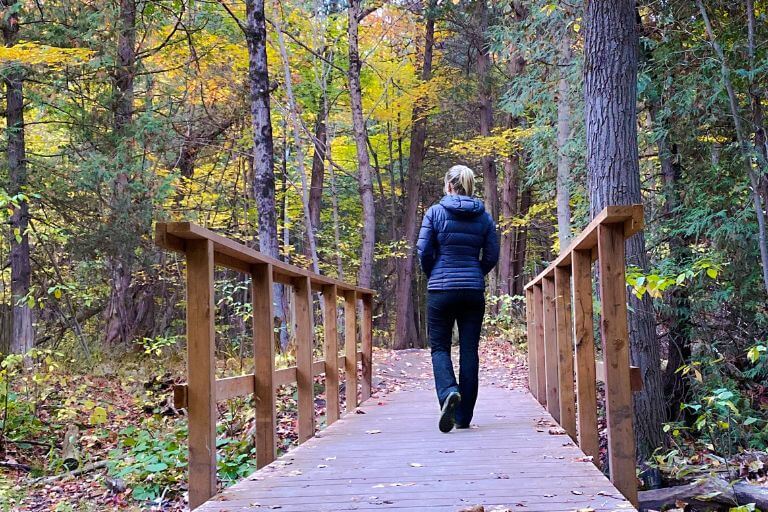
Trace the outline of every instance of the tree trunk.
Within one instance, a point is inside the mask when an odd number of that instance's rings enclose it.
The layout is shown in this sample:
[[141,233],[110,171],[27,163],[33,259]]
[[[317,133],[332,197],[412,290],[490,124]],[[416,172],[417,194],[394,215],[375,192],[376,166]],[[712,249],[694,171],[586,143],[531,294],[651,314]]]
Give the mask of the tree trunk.
[[375,210],[372,181],[372,173],[367,145],[365,119],[363,114],[362,95],[360,79],[361,63],[359,51],[359,37],[358,26],[364,15],[360,0],[350,0],[348,10],[349,65],[348,73],[349,91],[352,116],[353,134],[356,145],[358,164],[358,185],[362,206],[362,214],[363,220],[361,259],[358,277],[358,284],[363,287],[370,287],[373,270],[375,243]]
[[570,89],[567,76],[572,60],[570,38],[567,34],[567,30],[560,43],[559,72],[557,106],[557,143],[558,155],[556,189],[556,198],[559,242],[561,251],[567,248],[571,237],[571,217],[569,184],[571,168],[571,160],[566,147],[570,136],[570,119],[571,115],[570,100]]
[[[525,225],[515,229],[514,255],[511,263],[512,281],[510,295],[522,295],[526,279],[524,273],[526,251],[527,247],[528,229]],[[528,186],[522,193],[520,202],[519,215],[526,216],[532,203],[532,190]]]
[[[637,137],[637,114],[636,109],[638,32],[636,23],[635,2],[631,0],[619,0],[615,2],[588,1],[586,13],[585,58],[585,101],[587,148],[587,164],[591,212],[593,217],[608,205],[624,205],[642,202],[640,183]],[[634,394],[635,414],[635,428],[639,458],[646,460],[663,442],[661,425],[664,420],[664,403],[661,387],[661,375],[658,339],[655,330],[655,320],[650,298],[647,294],[642,301],[629,293],[629,327],[631,359],[633,364],[640,367],[643,374],[643,390]],[[639,233],[628,240],[626,252],[628,263],[647,270],[648,260],[643,233]]]
[[[410,346],[421,346],[420,336],[421,332],[416,323],[413,311],[413,292],[414,251],[416,243],[422,167],[426,151],[425,145],[427,124],[426,113],[428,106],[421,100],[415,103],[413,108],[408,173],[405,191],[404,238],[407,245],[406,256],[399,261],[396,286],[396,323],[394,343],[394,349],[404,349]],[[435,23],[433,11],[436,5],[436,0],[430,0],[425,16],[426,20],[424,53],[421,74],[421,81],[426,82],[431,79],[433,55]]]
[[[276,213],[273,134],[271,121],[270,100],[270,91],[266,47],[266,23],[264,9],[264,0],[246,0],[246,22],[245,33],[249,57],[249,77],[250,105],[253,136],[253,194],[257,209],[259,251],[280,260]],[[277,305],[275,317],[280,329],[280,344],[283,349],[287,347],[286,322],[287,315],[283,286],[274,285],[274,300]]]
[[325,162],[327,147],[327,108],[324,96],[319,99],[318,111],[315,122],[313,142],[314,149],[311,173],[309,205],[311,223],[316,233],[320,226],[320,214],[325,172]]
[[[113,130],[117,140],[118,166],[113,185],[113,194],[110,203],[112,223],[116,229],[126,224],[127,217],[131,215],[131,200],[129,188],[130,181],[128,168],[131,164],[132,141],[130,131],[134,106],[134,84],[136,60],[136,0],[120,0],[120,8],[118,18],[119,30],[114,82],[115,89]],[[110,296],[106,312],[107,322],[104,341],[108,344],[119,343],[127,343],[131,339],[133,328],[132,310],[133,306],[129,298],[131,286],[134,247],[114,247],[108,265],[110,270],[111,284]]]
[[300,122],[298,110],[293,91],[290,65],[280,21],[276,17],[273,24],[277,32],[280,53],[282,59],[286,93],[289,106],[289,114],[291,121],[296,149],[296,161],[302,188],[302,205],[304,214],[306,237],[308,244],[308,251],[311,259],[312,269],[315,273],[319,273],[319,264],[316,247],[314,227],[311,219],[310,204],[310,192],[304,165],[304,155],[300,132]]
[[[30,291],[30,282],[31,272],[28,227],[30,218],[28,201],[18,195],[26,194],[27,178],[23,92],[23,68],[12,65],[6,70],[5,84],[6,90],[7,160],[9,179],[7,192],[12,197],[17,197],[9,222],[10,264],[11,271],[12,331],[9,350],[17,354],[25,354],[34,346],[34,334],[32,312],[27,303],[27,297]],[[12,14],[8,15],[2,27],[5,45],[9,47],[14,46],[18,39],[19,24],[18,11],[13,11],[18,0],[4,0],[1,5]]]
[[708,14],[701,0],[695,0],[700,11],[708,37],[715,53],[720,61],[722,79],[729,98],[729,105],[738,142],[741,150],[746,172],[751,184],[751,194],[758,225],[758,241],[761,259],[763,283],[766,294],[768,294],[768,230],[762,197],[760,193],[761,184],[759,177],[752,167],[752,162],[754,155],[752,144],[742,127],[738,101],[730,77],[730,70],[723,51],[716,39]]

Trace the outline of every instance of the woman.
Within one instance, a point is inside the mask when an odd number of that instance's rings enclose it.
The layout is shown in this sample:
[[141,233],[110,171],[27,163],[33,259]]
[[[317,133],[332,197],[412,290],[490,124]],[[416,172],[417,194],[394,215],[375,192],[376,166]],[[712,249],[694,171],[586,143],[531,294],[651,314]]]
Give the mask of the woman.
[[[455,427],[460,429],[469,427],[477,397],[479,364],[478,347],[485,306],[484,292],[486,276],[498,262],[499,246],[494,221],[486,211],[482,202],[474,198],[475,174],[469,167],[459,165],[451,168],[445,176],[445,195],[438,204],[429,208],[423,219],[417,246],[421,266],[428,278],[428,326],[435,385],[441,409],[439,430],[448,433]],[[460,376],[457,384],[451,359],[451,344],[454,321],[458,324],[460,348]]]

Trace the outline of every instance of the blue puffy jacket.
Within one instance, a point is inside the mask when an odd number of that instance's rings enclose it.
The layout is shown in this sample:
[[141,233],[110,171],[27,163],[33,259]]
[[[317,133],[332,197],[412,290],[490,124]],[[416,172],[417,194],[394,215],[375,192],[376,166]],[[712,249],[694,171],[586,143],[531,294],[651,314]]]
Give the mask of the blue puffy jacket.
[[428,278],[428,290],[473,289],[485,289],[484,276],[492,270],[498,261],[499,253],[499,243],[494,222],[490,215],[486,212],[482,201],[471,197],[459,195],[446,195],[439,203],[429,208],[424,217],[420,231],[417,246],[421,266]]

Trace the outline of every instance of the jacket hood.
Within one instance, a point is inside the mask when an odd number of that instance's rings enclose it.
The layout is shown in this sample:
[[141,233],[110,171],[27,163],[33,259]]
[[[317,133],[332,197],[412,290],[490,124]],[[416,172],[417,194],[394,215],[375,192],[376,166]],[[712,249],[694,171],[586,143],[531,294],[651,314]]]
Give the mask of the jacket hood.
[[477,217],[485,212],[484,204],[481,200],[467,196],[461,195],[446,195],[440,200],[440,204],[447,210],[459,216],[466,217]]

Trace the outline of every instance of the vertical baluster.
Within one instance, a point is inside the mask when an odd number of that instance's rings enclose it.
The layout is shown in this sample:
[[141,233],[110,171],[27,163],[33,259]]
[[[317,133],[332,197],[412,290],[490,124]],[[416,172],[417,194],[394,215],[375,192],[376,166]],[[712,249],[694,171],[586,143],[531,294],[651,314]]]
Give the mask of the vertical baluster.
[[356,292],[347,290],[344,294],[345,328],[345,351],[346,361],[345,365],[346,383],[346,411],[349,412],[355,409],[358,403],[357,342],[356,298]]
[[537,381],[536,346],[536,332],[534,314],[534,293],[532,288],[526,289],[526,322],[527,328],[528,362],[529,370],[528,387],[534,397],[538,399],[537,386]]
[[573,344],[573,335],[571,317],[571,271],[569,267],[555,267],[555,299],[557,327],[558,364],[559,398],[559,404],[560,424],[573,439],[577,440],[575,406],[574,375]]
[[547,396],[546,387],[546,369],[544,339],[544,327],[543,292],[542,285],[538,284],[533,287],[534,300],[533,305],[536,351],[536,370],[537,380],[536,385],[537,391],[536,395],[538,400],[541,405],[546,405]]
[[364,294],[362,300],[361,339],[362,361],[361,360],[362,372],[361,401],[364,401],[371,397],[372,377],[372,348],[373,336],[372,309],[372,296],[369,294]]
[[255,430],[254,428],[257,467],[260,468],[272,462],[276,455],[275,416],[274,357],[275,340],[274,335],[273,272],[271,264],[259,264],[252,267],[253,348],[255,364],[254,372],[255,384]]
[[559,391],[558,360],[556,313],[554,301],[555,297],[555,283],[552,277],[547,276],[542,279],[543,297],[543,319],[546,383],[546,391],[547,409],[552,416],[558,423],[560,422]]
[[216,433],[215,364],[215,338],[214,321],[215,317],[213,244],[208,240],[187,240],[186,245],[187,267],[187,335],[189,454],[189,497],[190,509],[194,509],[216,494]]
[[633,406],[629,370],[630,365],[625,272],[625,251],[624,228],[622,224],[603,224],[598,227],[599,284],[602,312],[600,320],[605,373],[606,404],[608,432],[608,452],[610,473],[612,482],[633,504],[637,505],[637,484],[635,472],[635,440],[633,432]]
[[572,254],[573,283],[574,287],[574,323],[576,354],[576,381],[578,412],[578,438],[579,446],[586,455],[593,457],[593,462],[599,466],[599,447],[597,425],[597,407],[594,336],[593,329],[593,300],[592,291],[591,256],[590,251],[575,250]]
[[313,324],[311,283],[309,277],[298,277],[293,280],[295,292],[297,382],[298,390],[298,428],[299,442],[302,443],[314,436],[314,397],[312,364],[313,350]]
[[333,424],[340,416],[339,398],[338,338],[337,297],[337,287],[333,285],[325,285],[322,294],[324,314],[324,342],[326,389],[326,407],[327,425]]

